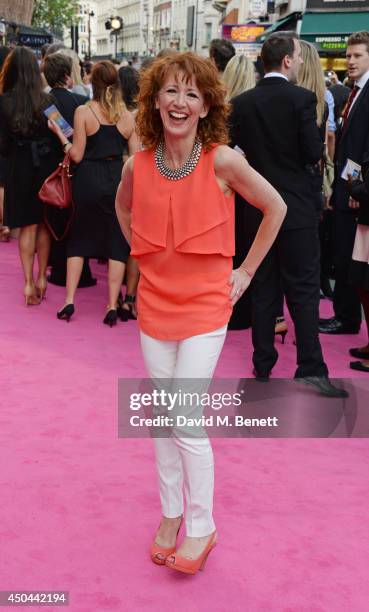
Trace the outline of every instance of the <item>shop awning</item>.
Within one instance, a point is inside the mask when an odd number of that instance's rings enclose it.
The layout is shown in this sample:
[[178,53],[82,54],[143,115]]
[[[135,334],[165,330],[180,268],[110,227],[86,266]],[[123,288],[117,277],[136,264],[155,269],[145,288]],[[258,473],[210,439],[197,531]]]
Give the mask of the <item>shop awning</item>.
[[347,42],[349,35],[356,31],[365,29],[369,30],[369,12],[344,12],[340,13],[336,12],[328,12],[326,13],[305,13],[303,17],[300,36],[304,40],[314,44],[320,55],[327,56],[343,56],[347,48]]
[[325,35],[344,34],[348,35],[354,32],[362,30],[369,30],[369,12],[343,12],[339,13],[331,12],[325,13],[305,13],[303,17],[300,36],[305,40],[310,40],[310,37],[316,35]]
[[269,35],[276,31],[283,30],[295,30],[297,22],[301,15],[301,13],[294,12],[287,16],[277,21],[271,26],[263,32],[263,34],[257,37],[255,41],[257,43],[263,43]]

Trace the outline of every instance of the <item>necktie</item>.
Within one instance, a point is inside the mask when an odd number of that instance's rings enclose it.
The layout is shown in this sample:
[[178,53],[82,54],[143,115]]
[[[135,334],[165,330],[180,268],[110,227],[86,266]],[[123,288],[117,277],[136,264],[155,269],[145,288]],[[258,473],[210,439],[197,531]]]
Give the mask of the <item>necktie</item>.
[[349,96],[341,115],[342,120],[343,124],[346,120],[349,114],[350,109],[358,91],[361,88],[356,85],[355,85],[352,90]]

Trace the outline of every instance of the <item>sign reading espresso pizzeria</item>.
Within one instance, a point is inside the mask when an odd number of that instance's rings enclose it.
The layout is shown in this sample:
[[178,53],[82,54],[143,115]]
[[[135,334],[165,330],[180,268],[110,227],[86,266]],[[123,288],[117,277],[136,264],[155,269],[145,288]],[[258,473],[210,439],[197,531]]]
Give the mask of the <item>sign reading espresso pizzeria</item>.
[[331,52],[336,51],[340,52],[344,52],[347,48],[348,36],[342,35],[335,35],[331,36],[327,35],[317,35],[309,37],[309,42],[313,42],[315,47],[317,48],[318,52],[324,52],[322,51]]
[[351,12],[354,10],[369,11],[369,0],[307,0],[306,7],[306,12],[320,11],[344,12],[343,11]]

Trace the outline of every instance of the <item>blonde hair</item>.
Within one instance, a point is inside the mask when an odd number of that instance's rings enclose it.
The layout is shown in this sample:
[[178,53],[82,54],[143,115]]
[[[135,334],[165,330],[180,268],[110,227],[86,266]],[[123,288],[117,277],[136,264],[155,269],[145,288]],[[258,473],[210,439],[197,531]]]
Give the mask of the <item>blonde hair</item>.
[[119,80],[118,73],[114,64],[107,60],[103,60],[96,63],[93,68],[91,74],[91,81],[93,92],[93,99],[100,104],[103,111],[111,123],[117,123],[125,110],[126,112],[126,106],[123,100]]
[[63,55],[72,59],[72,67],[71,76],[74,85],[83,85],[81,73],[80,60],[77,54],[74,50],[66,48],[62,48],[55,53]]
[[228,63],[222,76],[224,84],[226,85],[227,91],[226,97],[227,101],[244,92],[256,86],[255,70],[252,62],[244,55],[234,55]]
[[317,50],[313,45],[303,40],[299,40],[301,46],[303,63],[299,71],[297,84],[315,93],[317,98],[317,125],[321,126],[323,119],[325,108],[325,95],[326,89],[323,71]]

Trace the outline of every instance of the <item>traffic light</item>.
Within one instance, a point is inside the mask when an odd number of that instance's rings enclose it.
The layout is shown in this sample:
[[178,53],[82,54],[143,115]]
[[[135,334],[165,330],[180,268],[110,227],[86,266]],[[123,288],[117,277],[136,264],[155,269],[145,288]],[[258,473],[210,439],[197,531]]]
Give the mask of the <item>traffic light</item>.
[[118,16],[114,16],[116,17],[112,17],[105,22],[105,29],[107,30],[111,30],[111,34],[118,33],[123,27],[123,21],[122,17]]

